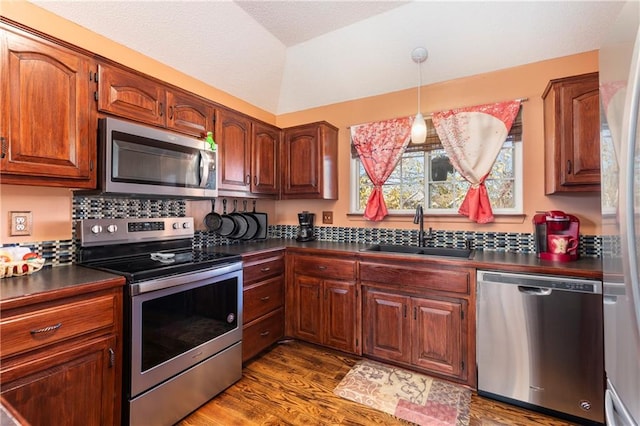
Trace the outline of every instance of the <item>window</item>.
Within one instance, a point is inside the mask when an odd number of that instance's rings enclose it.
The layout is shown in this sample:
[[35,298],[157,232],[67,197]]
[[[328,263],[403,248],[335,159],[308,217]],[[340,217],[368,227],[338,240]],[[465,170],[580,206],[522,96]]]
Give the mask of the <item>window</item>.
[[[383,186],[383,192],[388,209],[391,214],[413,213],[418,204],[422,204],[426,214],[456,214],[469,188],[469,183],[454,169],[441,145],[431,121],[427,119],[428,136],[425,145],[409,145],[391,176]],[[523,185],[522,178],[522,169],[521,112],[520,112],[507,139],[504,143],[490,174],[485,182],[494,214],[521,214]],[[354,213],[363,213],[373,186],[352,146],[351,209]]]

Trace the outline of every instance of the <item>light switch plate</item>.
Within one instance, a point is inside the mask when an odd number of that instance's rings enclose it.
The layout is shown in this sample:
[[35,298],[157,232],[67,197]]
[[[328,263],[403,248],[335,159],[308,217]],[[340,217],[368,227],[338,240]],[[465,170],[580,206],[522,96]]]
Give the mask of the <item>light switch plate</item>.
[[32,212],[30,211],[10,211],[11,219],[10,221],[11,225],[10,236],[27,236],[31,235],[32,231],[32,223],[33,225]]

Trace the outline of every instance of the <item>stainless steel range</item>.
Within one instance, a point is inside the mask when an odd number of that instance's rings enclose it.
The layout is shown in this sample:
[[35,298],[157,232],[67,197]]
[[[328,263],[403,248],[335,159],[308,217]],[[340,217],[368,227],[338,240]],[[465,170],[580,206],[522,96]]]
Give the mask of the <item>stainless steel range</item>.
[[127,280],[124,308],[123,424],[138,425],[172,425],[241,378],[242,372],[241,350],[242,330],[242,265],[240,256],[192,250],[193,217],[149,219],[91,219],[78,221],[77,230],[81,243],[79,255],[81,265],[104,270],[125,276]]

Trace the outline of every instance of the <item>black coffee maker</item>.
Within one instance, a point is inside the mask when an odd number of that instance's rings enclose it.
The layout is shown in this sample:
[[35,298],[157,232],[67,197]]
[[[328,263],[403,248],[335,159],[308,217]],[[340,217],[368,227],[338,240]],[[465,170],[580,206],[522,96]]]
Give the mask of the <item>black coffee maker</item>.
[[299,225],[298,234],[296,240],[303,242],[316,240],[313,234],[314,224],[314,213],[309,213],[308,211],[304,211],[298,214]]

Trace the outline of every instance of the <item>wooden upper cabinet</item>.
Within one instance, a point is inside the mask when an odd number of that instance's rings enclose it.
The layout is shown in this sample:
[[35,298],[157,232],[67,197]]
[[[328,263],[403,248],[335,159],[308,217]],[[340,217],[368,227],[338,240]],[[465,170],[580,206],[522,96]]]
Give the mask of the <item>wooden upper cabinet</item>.
[[145,76],[106,64],[99,64],[99,86],[98,109],[103,112],[145,123],[170,129],[197,137],[204,137],[208,131],[213,131],[213,106],[205,100],[187,92],[167,86]]
[[279,183],[279,156],[282,131],[276,127],[257,122],[254,122],[252,128],[251,169],[251,192],[255,194],[263,194],[278,195],[280,186]]
[[216,110],[215,129],[215,139],[218,146],[219,186],[219,191],[238,191],[246,193],[250,192],[251,186],[250,166],[251,140],[251,120],[247,117],[231,110],[221,108]]
[[3,183],[93,189],[96,185],[96,147],[97,121],[93,95],[95,85],[91,77],[95,71],[95,64],[91,58],[42,38],[0,24],[0,60],[2,67],[0,74],[0,135],[2,148],[0,168]]
[[154,125],[165,126],[165,111],[166,99],[165,88],[156,82],[145,77],[110,65],[99,64],[99,85],[98,110],[107,113]]
[[327,122],[317,122],[285,129],[282,153],[282,178],[281,199],[338,199],[337,164],[338,129]]
[[214,108],[207,102],[185,92],[167,90],[166,94],[167,110],[166,123],[166,127],[178,131],[198,137],[205,137],[208,131],[213,131],[213,124]]
[[600,191],[600,130],[598,72],[551,80],[542,96],[544,100],[545,154],[545,188],[546,194],[573,192]]

